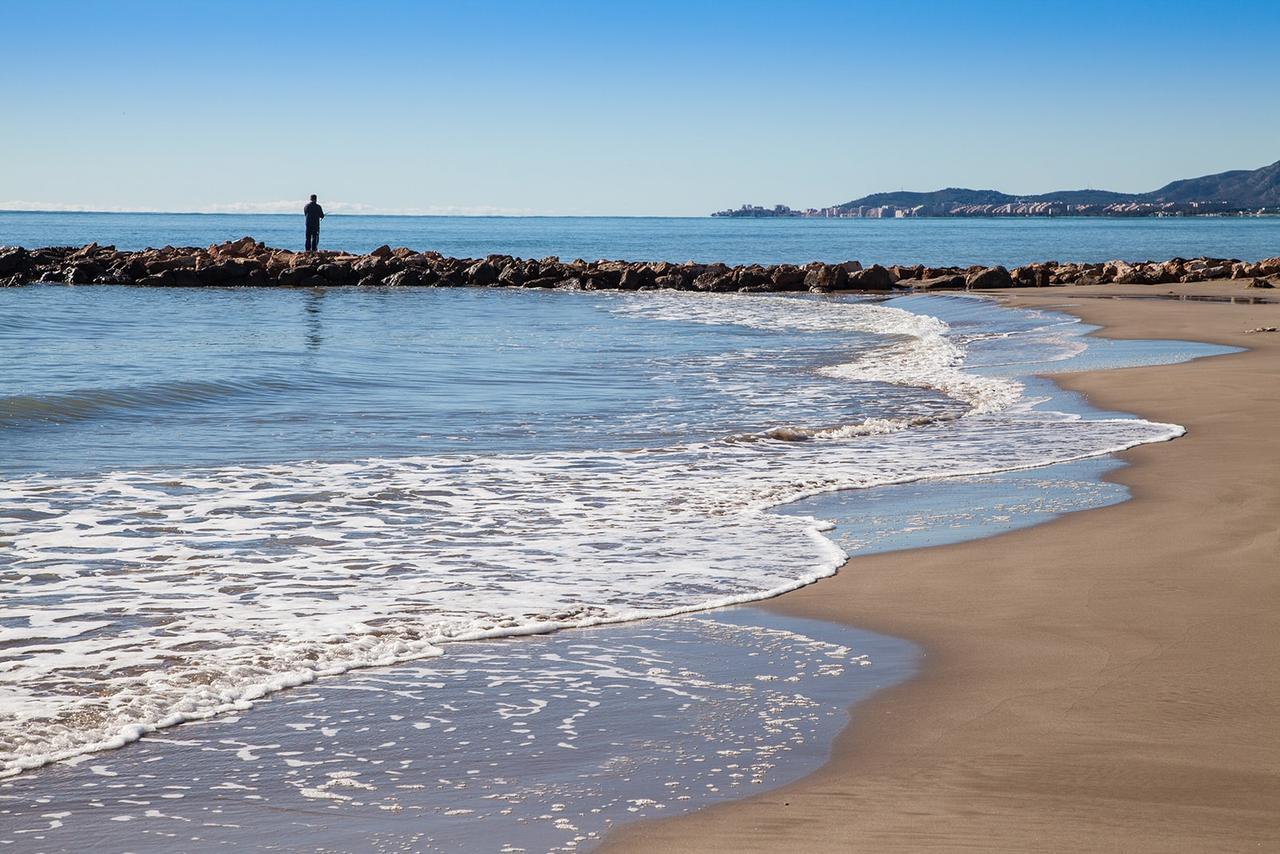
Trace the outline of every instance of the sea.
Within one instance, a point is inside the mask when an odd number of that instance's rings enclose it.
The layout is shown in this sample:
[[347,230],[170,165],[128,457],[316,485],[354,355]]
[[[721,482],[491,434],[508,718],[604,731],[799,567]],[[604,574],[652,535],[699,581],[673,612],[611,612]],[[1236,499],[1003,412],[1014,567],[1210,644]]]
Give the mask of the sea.
[[[1162,260],[1203,256],[1255,260],[1280,255],[1280,217],[1098,218],[956,218],[858,219],[662,217],[456,217],[331,215],[323,220],[320,248],[364,253],[384,244],[465,257],[505,254],[528,258],[655,260],[752,264],[861,261],[865,264],[1015,265],[1050,260],[1085,262]],[[298,215],[256,214],[51,213],[0,211],[0,245],[49,246],[83,245],[92,242],[132,250],[155,246],[202,246],[250,235],[274,247],[302,251],[304,235],[300,202]]]
[[[827,296],[365,288],[148,288],[38,284],[0,290],[0,844],[35,850],[204,850],[233,844],[263,850],[586,851],[619,823],[681,812],[778,785],[817,768],[853,703],[912,675],[920,654],[909,642],[849,627],[780,617],[753,604],[833,575],[849,556],[971,539],[1126,499],[1109,479],[1118,450],[1181,437],[1183,427],[1096,409],[1043,374],[1184,361],[1230,350],[1191,342],[1105,340],[1065,312],[1015,309],[972,295]],[[321,244],[358,251],[386,243],[453,254],[761,261],[858,260],[950,264],[1211,255],[1257,258],[1277,254],[1275,220],[892,221],[406,218],[330,216]],[[300,244],[299,217],[0,213],[0,245],[205,245],[248,234],[277,246]]]

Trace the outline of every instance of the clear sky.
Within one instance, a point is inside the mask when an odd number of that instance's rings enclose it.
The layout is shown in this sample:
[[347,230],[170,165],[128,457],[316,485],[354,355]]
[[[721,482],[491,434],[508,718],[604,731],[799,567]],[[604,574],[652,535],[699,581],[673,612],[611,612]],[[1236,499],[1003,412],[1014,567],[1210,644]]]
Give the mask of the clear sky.
[[742,2],[297,2],[78,2],[3,0],[4,46],[0,56],[0,207],[171,210],[294,210],[313,191],[330,209],[390,212],[696,215],[743,203],[824,206],[876,191],[964,186],[1028,193],[1083,186],[1143,192],[1180,177],[1265,165],[1280,159],[1280,2],[1124,2],[958,2]]

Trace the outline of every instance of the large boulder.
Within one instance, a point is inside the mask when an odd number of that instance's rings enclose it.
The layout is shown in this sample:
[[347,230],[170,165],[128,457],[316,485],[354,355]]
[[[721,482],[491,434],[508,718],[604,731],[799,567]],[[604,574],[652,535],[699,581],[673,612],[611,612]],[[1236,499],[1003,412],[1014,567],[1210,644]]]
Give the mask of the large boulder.
[[508,287],[520,287],[526,280],[526,275],[524,270],[520,264],[513,262],[503,267],[497,278],[497,284]]
[[850,275],[844,267],[839,265],[813,264],[808,267],[805,277],[804,284],[810,292],[828,292],[845,288],[848,284]]
[[68,284],[87,284],[93,282],[94,278],[103,272],[102,268],[91,262],[75,263],[68,267],[65,272],[65,282]]
[[772,281],[768,271],[758,265],[748,267],[737,268],[733,274],[735,282],[739,290],[749,292],[772,290]]
[[882,291],[892,290],[895,280],[889,270],[878,264],[873,264],[872,266],[853,273],[848,274],[847,281],[848,287],[859,290]]
[[773,268],[770,275],[774,289],[778,291],[799,291],[805,289],[806,271],[793,265],[782,264]]
[[250,236],[246,236],[234,241],[228,241],[215,249],[220,254],[235,257],[245,258],[254,256],[259,250],[259,246],[255,240]]
[[655,277],[652,272],[647,266],[639,267],[631,266],[622,271],[619,280],[618,287],[625,290],[638,290],[642,288],[653,286]]
[[966,276],[958,274],[944,275],[925,279],[900,281],[900,284],[911,284],[915,290],[964,290],[966,286]]
[[483,260],[475,263],[466,269],[465,274],[466,280],[474,285],[484,286],[497,284],[500,270],[492,263],[487,260]]
[[693,288],[700,291],[715,292],[725,292],[736,290],[737,286],[734,282],[732,274],[727,272],[722,272],[718,270],[709,270],[697,276],[693,281]]
[[1012,287],[1013,282],[1008,270],[1002,266],[996,266],[981,269],[968,274],[966,278],[966,288],[973,289],[1006,288]]

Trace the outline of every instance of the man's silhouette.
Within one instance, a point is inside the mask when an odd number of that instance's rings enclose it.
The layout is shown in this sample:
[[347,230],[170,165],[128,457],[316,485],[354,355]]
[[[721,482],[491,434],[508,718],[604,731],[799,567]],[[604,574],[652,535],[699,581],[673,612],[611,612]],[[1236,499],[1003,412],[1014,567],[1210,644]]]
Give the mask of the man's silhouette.
[[311,194],[309,203],[304,208],[306,228],[305,241],[305,251],[318,251],[318,245],[320,221],[325,215],[322,208],[317,202],[317,195]]

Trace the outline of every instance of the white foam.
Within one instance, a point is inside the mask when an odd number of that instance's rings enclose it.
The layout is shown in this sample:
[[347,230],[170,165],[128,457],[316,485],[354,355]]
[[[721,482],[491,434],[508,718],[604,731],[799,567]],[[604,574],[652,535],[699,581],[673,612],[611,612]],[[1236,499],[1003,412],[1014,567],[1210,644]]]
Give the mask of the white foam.
[[965,373],[962,352],[940,320],[867,303],[828,303],[756,296],[697,299],[646,294],[617,308],[638,316],[804,331],[854,331],[885,337],[885,345],[823,371],[832,383],[886,383],[934,388],[965,402],[967,415],[952,421],[917,417],[800,428],[811,441],[724,441],[635,450],[554,452],[537,455],[450,455],[166,471],[119,471],[92,478],[34,476],[0,483],[0,502],[34,520],[5,526],[10,572],[30,579],[6,597],[7,636],[23,641],[22,655],[0,659],[0,762],[6,775],[88,751],[117,747],[155,729],[239,709],[274,691],[356,668],[440,655],[445,643],[674,614],[769,597],[832,575],[846,555],[821,534],[829,526],[820,520],[768,512],[781,503],[826,491],[1032,467],[1091,456],[1178,436],[1182,428],[1131,419],[1088,419],[1033,410],[1016,381]]

